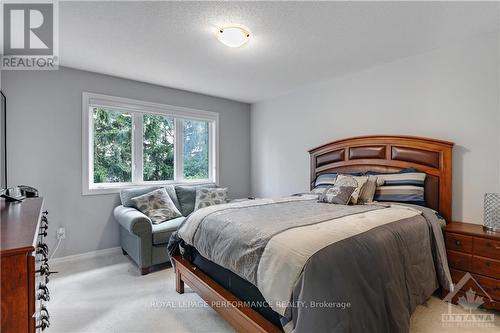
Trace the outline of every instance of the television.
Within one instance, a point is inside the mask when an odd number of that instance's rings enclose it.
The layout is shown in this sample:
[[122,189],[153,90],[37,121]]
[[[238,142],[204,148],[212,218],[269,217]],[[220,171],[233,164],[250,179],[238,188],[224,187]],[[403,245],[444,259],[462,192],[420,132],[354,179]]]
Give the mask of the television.
[[6,98],[3,92],[0,89],[0,190],[7,188],[7,144],[6,139],[7,141],[7,135],[6,130],[7,132],[6,117]]

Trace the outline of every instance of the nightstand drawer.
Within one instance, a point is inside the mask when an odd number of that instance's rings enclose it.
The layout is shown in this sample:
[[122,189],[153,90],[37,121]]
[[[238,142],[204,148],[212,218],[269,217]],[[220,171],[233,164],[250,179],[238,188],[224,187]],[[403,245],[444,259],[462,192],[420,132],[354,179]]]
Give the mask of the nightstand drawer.
[[481,256],[495,259],[500,260],[500,241],[490,239],[474,237],[473,244],[474,242],[474,253]]
[[451,233],[447,232],[446,235],[446,245],[447,249],[452,250],[469,253],[472,253],[472,247],[473,241],[472,236],[467,236],[459,234]]
[[[481,307],[487,309],[491,309],[500,310],[500,302],[495,301],[485,297],[482,301],[485,302],[481,304]],[[452,298],[452,303],[457,304],[461,297],[466,298],[467,298],[466,292],[459,290]]]
[[[475,283],[472,279],[468,281],[462,286],[461,290],[466,291],[470,289],[474,290],[478,294],[485,296],[489,296],[494,299],[500,300],[500,280],[486,277],[476,274],[472,274],[473,277],[484,291],[477,287]],[[466,273],[466,272],[450,268],[450,271],[453,283],[457,284]]]
[[473,272],[498,279],[500,279],[500,261],[498,260],[491,259],[478,256],[474,256],[473,261]]
[[449,265],[450,267],[455,268],[469,272],[472,270],[472,255],[448,250],[447,252]]

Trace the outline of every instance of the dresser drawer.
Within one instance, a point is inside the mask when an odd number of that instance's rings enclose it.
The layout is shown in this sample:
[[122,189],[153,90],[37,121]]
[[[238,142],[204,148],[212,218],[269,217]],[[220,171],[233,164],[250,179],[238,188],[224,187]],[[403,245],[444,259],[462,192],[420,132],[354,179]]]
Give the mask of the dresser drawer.
[[500,279],[500,261],[488,258],[478,256],[474,256],[473,261],[473,272],[498,279]]
[[449,250],[447,251],[448,257],[448,262],[450,267],[455,268],[469,272],[472,270],[472,255],[454,251]]
[[[482,296],[488,296],[496,300],[500,300],[500,280],[496,279],[490,278],[476,274],[472,274],[472,276],[482,288],[478,288],[475,282],[471,279],[466,282],[461,288],[461,290],[466,291],[470,289],[474,290],[478,294]],[[459,282],[466,273],[466,272],[450,268],[450,271],[453,283],[455,284]]]
[[500,241],[491,239],[482,238],[474,237],[473,243],[474,245],[474,253],[481,256],[495,259],[500,260]]
[[447,249],[452,250],[469,253],[472,253],[473,237],[459,234],[451,233],[447,232],[446,235],[446,245]]

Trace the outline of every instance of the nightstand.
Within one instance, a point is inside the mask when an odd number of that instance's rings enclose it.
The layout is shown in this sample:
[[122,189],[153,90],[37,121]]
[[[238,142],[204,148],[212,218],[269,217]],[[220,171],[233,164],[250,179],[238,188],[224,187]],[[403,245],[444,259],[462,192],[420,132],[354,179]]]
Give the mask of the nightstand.
[[453,282],[458,283],[467,272],[471,273],[472,277],[476,280],[479,286],[471,279],[464,284],[453,298],[453,302],[456,303],[459,297],[464,295],[470,288],[483,298],[484,302],[483,307],[486,308],[500,310],[500,233],[495,233],[484,231],[482,225],[457,222],[447,224],[445,231],[445,239],[447,251],[448,262]]

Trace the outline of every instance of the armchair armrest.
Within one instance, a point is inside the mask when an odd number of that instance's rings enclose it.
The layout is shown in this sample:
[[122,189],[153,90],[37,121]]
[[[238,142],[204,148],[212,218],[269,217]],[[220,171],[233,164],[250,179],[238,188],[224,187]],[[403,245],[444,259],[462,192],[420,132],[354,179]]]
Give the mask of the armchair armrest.
[[152,225],[151,221],[147,216],[136,209],[131,207],[125,207],[121,205],[115,208],[113,213],[115,218],[117,222],[132,234],[138,235],[142,235],[147,233],[152,234]]

